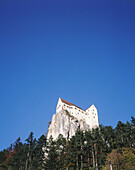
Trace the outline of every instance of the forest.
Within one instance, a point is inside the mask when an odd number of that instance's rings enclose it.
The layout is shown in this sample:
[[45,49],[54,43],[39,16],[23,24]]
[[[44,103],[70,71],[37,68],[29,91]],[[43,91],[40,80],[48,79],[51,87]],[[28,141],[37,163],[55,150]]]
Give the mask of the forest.
[[7,148],[0,152],[0,170],[65,170],[112,170],[135,170],[135,117],[131,117],[131,120],[125,123],[118,121],[117,125],[114,129],[112,126],[106,126],[100,125],[100,127],[92,130],[93,131],[82,131],[78,128],[74,136],[69,140],[67,140],[60,134],[57,140],[53,140],[52,136],[47,140],[45,135],[43,135],[38,139],[34,138],[33,132],[31,132],[27,139],[26,138],[25,143],[22,143],[20,137],[12,144]]

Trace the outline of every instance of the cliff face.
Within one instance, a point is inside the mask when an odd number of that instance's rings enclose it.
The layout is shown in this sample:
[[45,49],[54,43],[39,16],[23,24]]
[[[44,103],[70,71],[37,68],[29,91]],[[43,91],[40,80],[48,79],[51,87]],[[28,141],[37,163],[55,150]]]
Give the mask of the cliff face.
[[52,136],[54,140],[58,138],[59,134],[61,134],[67,139],[71,138],[75,133],[75,132],[79,126],[81,130],[87,130],[89,129],[90,131],[90,126],[83,121],[85,120],[79,120],[71,115],[70,114],[70,113],[64,110],[62,110],[53,115],[52,120],[49,126],[47,134],[47,140],[52,134]]

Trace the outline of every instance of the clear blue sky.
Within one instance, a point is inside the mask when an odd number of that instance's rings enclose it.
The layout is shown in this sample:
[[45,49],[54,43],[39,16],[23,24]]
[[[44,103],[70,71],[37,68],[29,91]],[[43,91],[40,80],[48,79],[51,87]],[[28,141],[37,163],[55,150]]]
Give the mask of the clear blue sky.
[[6,148],[20,136],[23,142],[32,130],[37,138],[47,132],[48,123],[55,112],[56,105],[59,97],[71,102],[85,109],[94,104],[98,110],[100,123],[104,125],[112,125],[114,128],[119,120],[123,122],[130,121],[131,116],[135,116],[135,1],[126,0],[120,0],[114,1],[108,0],[104,1],[84,0],[31,0],[24,1],[18,0],[0,0],[0,150]]

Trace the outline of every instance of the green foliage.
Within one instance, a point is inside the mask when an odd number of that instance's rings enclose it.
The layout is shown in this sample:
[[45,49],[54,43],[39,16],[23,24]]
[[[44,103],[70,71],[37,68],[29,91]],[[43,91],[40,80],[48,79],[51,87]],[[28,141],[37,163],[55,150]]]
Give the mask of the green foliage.
[[71,115],[68,111],[69,110],[64,110],[66,111],[66,115],[67,115],[72,119],[74,119],[74,116]]
[[128,170],[128,169],[133,170],[135,169],[135,148],[130,148],[132,147],[128,148],[124,148],[123,151],[124,149],[123,156],[125,165],[125,169]]
[[135,119],[133,116],[130,124],[129,122],[123,123],[119,121],[115,129],[110,126],[106,126],[100,125],[100,128],[93,129],[90,131],[82,131],[78,129],[75,134],[70,140],[67,140],[60,134],[57,140],[53,140],[52,135],[47,141],[45,136],[43,134],[37,141],[34,137],[34,135],[32,131],[24,143],[21,142],[20,138],[17,139],[14,144],[13,144],[8,148],[0,152],[0,170],[62,170],[66,169],[71,170],[84,170],[82,169],[89,170],[110,170],[110,162],[111,162],[113,169],[134,170],[135,168]]
[[132,118],[131,123],[132,127],[135,127],[135,117],[131,116],[131,120]]

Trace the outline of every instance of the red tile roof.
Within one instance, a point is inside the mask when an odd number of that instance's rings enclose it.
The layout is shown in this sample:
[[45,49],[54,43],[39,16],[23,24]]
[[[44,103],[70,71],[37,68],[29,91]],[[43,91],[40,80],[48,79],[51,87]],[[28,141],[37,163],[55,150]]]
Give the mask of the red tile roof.
[[65,100],[61,98],[60,98],[62,102],[69,105],[74,106],[82,110],[84,110],[79,107]]

